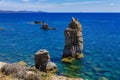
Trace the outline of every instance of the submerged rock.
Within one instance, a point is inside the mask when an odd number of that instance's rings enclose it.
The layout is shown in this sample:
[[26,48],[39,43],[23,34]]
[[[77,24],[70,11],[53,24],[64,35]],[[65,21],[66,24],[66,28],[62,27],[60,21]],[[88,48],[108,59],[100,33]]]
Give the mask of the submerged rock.
[[0,27],[0,30],[4,30],[4,28]]
[[79,24],[78,20],[73,17],[72,16],[72,21],[69,25],[69,26],[65,31],[64,36],[65,34],[65,45],[62,58],[62,62],[72,62],[76,57],[76,59],[80,59],[84,57],[83,53],[82,55],[83,46],[83,42],[82,31],[82,27],[80,23]]
[[109,80],[105,77],[99,77],[99,79],[97,80]]
[[34,21],[34,24],[41,24],[43,22],[38,21]]
[[35,53],[35,65],[36,69],[39,69],[40,71],[49,72],[49,71],[56,72],[57,70],[57,65],[56,67],[55,63],[51,62],[50,59],[49,52],[47,50],[43,49],[39,50],[39,51]]
[[40,29],[49,30],[56,30],[56,28],[49,27],[47,28],[42,28]]

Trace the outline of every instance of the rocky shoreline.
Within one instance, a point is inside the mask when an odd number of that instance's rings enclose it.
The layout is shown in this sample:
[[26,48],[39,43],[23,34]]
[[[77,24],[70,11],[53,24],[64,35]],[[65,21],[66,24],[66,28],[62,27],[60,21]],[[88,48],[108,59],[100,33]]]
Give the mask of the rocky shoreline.
[[35,54],[34,56],[35,62],[35,66],[28,66],[26,62],[22,61],[15,63],[10,63],[0,62],[0,80],[84,80],[81,78],[69,78],[64,76],[56,75],[57,69],[57,67],[55,63],[50,60],[50,56],[48,51],[44,49],[40,49],[42,50],[38,50]]
[[40,71],[34,67],[27,66],[27,64],[23,61],[21,61],[17,63],[11,63],[13,64],[2,62],[0,62],[0,80],[84,80],[81,78],[70,78],[63,76],[59,76],[52,72],[48,71],[49,72],[44,72]]

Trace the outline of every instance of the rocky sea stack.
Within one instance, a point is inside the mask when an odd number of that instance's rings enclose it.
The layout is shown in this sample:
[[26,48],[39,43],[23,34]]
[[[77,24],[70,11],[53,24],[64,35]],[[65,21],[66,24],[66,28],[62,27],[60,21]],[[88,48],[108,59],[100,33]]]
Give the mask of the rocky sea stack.
[[69,63],[73,61],[75,59],[80,59],[84,57],[82,53],[83,47],[83,42],[82,31],[82,27],[80,23],[81,22],[77,22],[79,21],[73,17],[72,16],[72,21],[69,25],[69,26],[65,31],[64,36],[65,34],[65,45],[62,58],[62,62],[69,62]]

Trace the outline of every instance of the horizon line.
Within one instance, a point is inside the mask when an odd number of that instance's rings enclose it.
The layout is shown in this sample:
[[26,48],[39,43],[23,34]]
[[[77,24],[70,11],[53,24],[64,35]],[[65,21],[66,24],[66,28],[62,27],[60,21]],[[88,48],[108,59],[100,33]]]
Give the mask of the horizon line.
[[78,12],[77,11],[75,12],[70,11],[72,12],[68,11],[70,12],[65,11],[67,12],[62,11],[64,12],[55,11],[57,12],[53,11],[54,12],[50,11],[44,11],[40,10],[36,11],[32,10],[0,10],[0,13],[13,13],[11,12],[16,13],[20,12],[23,13],[21,12],[25,13],[24,12],[28,13],[26,12],[30,13],[28,12],[33,13],[31,12],[35,13],[33,12],[38,13],[120,13],[120,12],[112,12],[108,11],[109,12],[105,11],[107,12],[104,11],[102,12],[96,11],[97,12],[93,11],[89,12],[91,11],[86,11],[82,12],[84,11]]

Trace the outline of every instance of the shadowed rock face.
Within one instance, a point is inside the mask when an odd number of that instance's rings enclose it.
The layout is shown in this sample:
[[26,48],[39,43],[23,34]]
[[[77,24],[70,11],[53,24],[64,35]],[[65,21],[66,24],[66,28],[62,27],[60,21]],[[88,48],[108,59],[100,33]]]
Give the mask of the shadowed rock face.
[[65,34],[65,45],[63,53],[62,60],[64,62],[70,62],[74,59],[72,58],[83,58],[82,49],[83,51],[83,42],[82,31],[82,27],[80,23],[79,24],[78,20],[73,17],[72,16],[72,21],[69,25],[69,26],[65,31],[64,36]]

